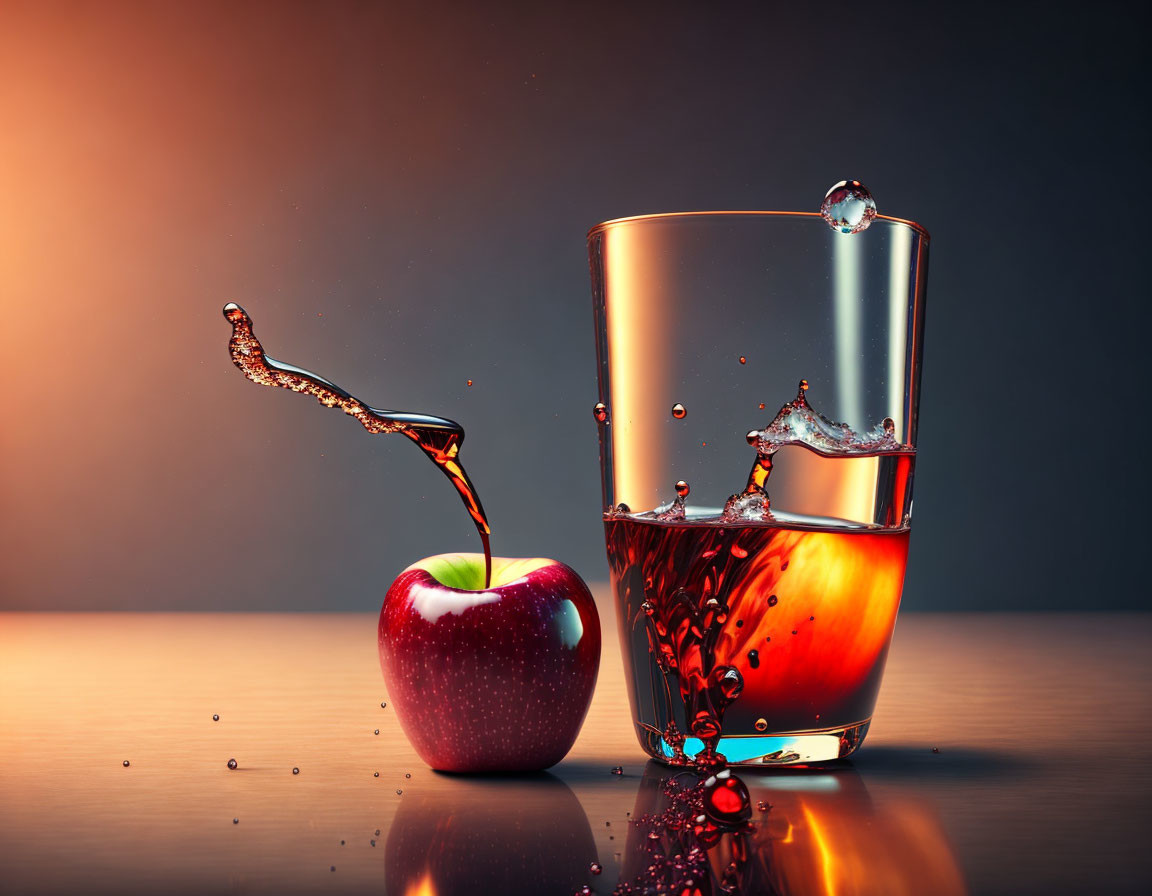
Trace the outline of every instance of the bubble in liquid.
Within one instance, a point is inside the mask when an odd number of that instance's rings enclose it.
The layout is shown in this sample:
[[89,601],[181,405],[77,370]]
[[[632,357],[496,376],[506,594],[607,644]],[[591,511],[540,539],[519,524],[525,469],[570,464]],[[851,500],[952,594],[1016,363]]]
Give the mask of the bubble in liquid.
[[760,662],[758,651],[754,649],[748,652],[747,657],[751,668],[755,669],[759,668]]
[[768,724],[765,718],[760,718],[755,721],[754,726],[757,731],[762,732],[767,730]]
[[124,760],[123,762],[123,766],[125,767],[129,767],[130,765],[130,761],[128,760]]
[[238,764],[237,759],[231,758],[227,762],[227,766],[230,770],[234,770],[238,768]]
[[594,875],[598,875],[602,873],[602,866],[596,862],[591,862],[589,868],[590,873]]
[[876,204],[869,190],[856,180],[846,180],[837,183],[829,189],[820,206],[820,213],[831,228],[842,233],[858,233],[868,228],[877,215]]
[[593,413],[596,420],[601,423],[606,423],[608,419],[608,414],[607,407],[603,402],[599,402],[594,405]]
[[675,487],[677,495],[682,498],[686,498],[690,493],[690,485],[684,480],[680,480],[676,482]]
[[683,404],[676,402],[671,409],[672,416],[677,419],[685,419],[687,411]]
[[219,717],[220,718],[218,714],[213,714],[212,719],[215,723],[215,721],[219,721]]
[[297,767],[293,767],[292,772],[293,775],[297,775],[300,773],[300,769]]
[[778,597],[774,594],[769,596],[768,601],[767,599],[768,606],[773,607],[778,603]]

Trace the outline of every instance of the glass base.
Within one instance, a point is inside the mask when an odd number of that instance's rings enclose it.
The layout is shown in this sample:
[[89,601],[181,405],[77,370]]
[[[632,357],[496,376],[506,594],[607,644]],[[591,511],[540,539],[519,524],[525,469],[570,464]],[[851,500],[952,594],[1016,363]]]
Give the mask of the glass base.
[[[811,765],[847,757],[861,745],[871,724],[869,719],[847,727],[769,735],[740,735],[720,738],[717,750],[726,757],[730,765],[757,767]],[[647,726],[637,724],[637,732],[642,746],[651,757],[669,765],[675,752],[659,732]],[[689,737],[684,742],[683,751],[691,759],[704,747],[700,739]]]

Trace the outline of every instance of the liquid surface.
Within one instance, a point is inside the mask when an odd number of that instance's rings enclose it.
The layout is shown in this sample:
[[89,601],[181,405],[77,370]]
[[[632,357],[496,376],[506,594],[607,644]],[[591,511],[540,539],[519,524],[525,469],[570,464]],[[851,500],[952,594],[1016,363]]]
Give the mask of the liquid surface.
[[292,391],[311,395],[327,407],[340,409],[357,420],[371,433],[399,433],[411,439],[448,478],[459,493],[479,533],[485,554],[486,584],[491,578],[490,526],[476,491],[458,457],[465,433],[461,425],[452,420],[418,413],[375,409],[319,375],[268,356],[253,331],[251,317],[238,305],[230,302],[222,311],[233,327],[228,349],[233,361],[249,380],[260,385],[281,387]]

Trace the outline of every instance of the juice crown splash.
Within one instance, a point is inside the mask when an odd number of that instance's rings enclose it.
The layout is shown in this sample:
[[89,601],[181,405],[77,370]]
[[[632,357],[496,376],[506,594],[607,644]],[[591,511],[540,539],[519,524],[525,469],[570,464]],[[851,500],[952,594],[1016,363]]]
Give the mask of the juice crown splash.
[[461,425],[449,419],[417,413],[392,411],[373,408],[322,377],[303,369],[269,357],[254,334],[251,317],[237,303],[227,303],[222,312],[233,328],[228,348],[233,361],[249,380],[260,385],[280,387],[314,396],[326,407],[339,408],[356,419],[371,433],[400,433],[410,438],[449,479],[460,495],[479,533],[485,553],[485,587],[491,582],[490,527],[477,493],[458,457],[465,433]]

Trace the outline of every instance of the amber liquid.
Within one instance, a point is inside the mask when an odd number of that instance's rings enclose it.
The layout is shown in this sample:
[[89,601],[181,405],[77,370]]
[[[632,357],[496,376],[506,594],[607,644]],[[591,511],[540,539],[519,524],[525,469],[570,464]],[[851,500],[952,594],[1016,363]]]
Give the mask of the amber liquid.
[[[835,730],[867,721],[874,707],[901,594],[908,548],[909,530],[842,527],[799,522],[731,523],[716,521],[663,521],[611,514],[605,518],[607,549],[623,644],[631,646],[626,670],[637,724],[662,738],[668,731],[709,740],[711,719],[722,718],[724,737]],[[716,669],[735,668],[744,682],[737,700],[716,709]]]
[[465,433],[461,425],[451,420],[419,413],[375,409],[318,375],[268,356],[253,331],[251,317],[238,305],[230,302],[222,311],[234,330],[228,346],[233,361],[248,379],[260,385],[276,386],[311,395],[327,407],[340,409],[357,420],[371,433],[399,433],[413,440],[425,454],[449,479],[460,495],[479,533],[484,548],[487,586],[491,583],[490,527],[476,491],[458,457]]

